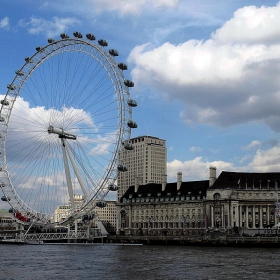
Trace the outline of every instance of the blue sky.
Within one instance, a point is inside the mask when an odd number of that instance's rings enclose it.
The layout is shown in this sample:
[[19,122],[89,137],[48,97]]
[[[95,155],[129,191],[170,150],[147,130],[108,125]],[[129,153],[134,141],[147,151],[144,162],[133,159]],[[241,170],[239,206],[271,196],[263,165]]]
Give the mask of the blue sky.
[[98,39],[102,38],[107,40],[110,48],[116,48],[120,54],[118,60],[128,63],[129,70],[126,75],[134,81],[135,86],[131,91],[132,97],[137,100],[139,105],[133,113],[133,119],[138,123],[138,127],[131,136],[150,135],[165,139],[168,152],[168,181],[175,181],[178,170],[183,172],[183,181],[207,179],[209,166],[216,166],[218,175],[221,171],[267,172],[280,171],[280,147],[279,143],[280,119],[280,3],[273,1],[226,0],[222,1],[210,0],[141,0],[137,1],[111,0],[56,0],[52,1],[24,0],[2,0],[0,12],[0,51],[1,71],[0,86],[4,95],[7,86],[14,77],[14,71],[23,65],[25,57],[33,54],[36,46],[42,46],[46,44],[49,37],[57,38],[63,32],[71,34],[77,30],[84,34],[93,33]]

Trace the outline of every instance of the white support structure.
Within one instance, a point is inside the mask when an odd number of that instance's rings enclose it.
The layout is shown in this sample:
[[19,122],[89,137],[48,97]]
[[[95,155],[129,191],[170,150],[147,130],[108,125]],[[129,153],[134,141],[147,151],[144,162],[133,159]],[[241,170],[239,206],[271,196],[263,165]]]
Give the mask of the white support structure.
[[64,138],[61,138],[62,146],[63,156],[65,171],[67,184],[68,188],[68,192],[69,194],[71,207],[74,208],[74,199],[73,188],[70,173],[69,166],[66,153],[65,142]]

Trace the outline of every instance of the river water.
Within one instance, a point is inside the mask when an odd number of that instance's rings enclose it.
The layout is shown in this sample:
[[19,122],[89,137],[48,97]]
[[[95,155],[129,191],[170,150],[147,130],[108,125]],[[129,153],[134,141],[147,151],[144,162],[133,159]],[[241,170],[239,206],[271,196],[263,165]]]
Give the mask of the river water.
[[206,280],[215,279],[261,279],[272,280],[280,279],[280,249],[274,248],[241,248],[174,246],[145,246],[99,245],[6,245],[0,244],[0,280],[11,280],[26,279],[30,280],[51,279],[71,280],[78,279],[142,279],[147,280],[192,279],[201,279]]

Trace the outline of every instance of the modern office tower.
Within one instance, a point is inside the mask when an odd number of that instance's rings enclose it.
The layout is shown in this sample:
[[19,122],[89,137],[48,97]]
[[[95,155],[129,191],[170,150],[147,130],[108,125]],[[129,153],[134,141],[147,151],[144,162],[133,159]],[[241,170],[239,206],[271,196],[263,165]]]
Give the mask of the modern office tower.
[[128,143],[123,143],[123,147],[120,152],[118,159],[119,164],[123,164],[127,167],[127,171],[123,172],[119,172],[118,179],[118,184],[119,188],[118,193],[118,201],[121,197],[129,187],[129,186],[137,184],[143,185],[151,183],[161,183],[166,180],[167,168],[167,156],[166,149],[165,140],[150,136],[138,136],[140,137],[133,138],[129,140],[129,143],[133,145],[134,149],[133,150],[125,149],[125,145]]

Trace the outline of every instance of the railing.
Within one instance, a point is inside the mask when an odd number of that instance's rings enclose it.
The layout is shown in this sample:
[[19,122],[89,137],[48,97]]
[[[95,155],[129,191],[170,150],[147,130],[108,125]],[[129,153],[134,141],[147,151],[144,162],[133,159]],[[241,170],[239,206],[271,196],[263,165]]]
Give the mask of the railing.
[[3,237],[10,237],[12,238],[19,237],[23,240],[29,241],[48,240],[54,240],[52,241],[59,240],[93,240],[96,238],[108,237],[106,236],[102,236],[100,232],[98,231],[90,231],[90,233],[87,232],[89,231],[80,231],[74,232],[76,231],[72,231],[68,232],[62,233],[31,233],[27,234],[21,233],[8,233],[2,234],[0,231],[0,238]]
[[89,236],[87,232],[85,231],[78,231],[77,233],[73,232],[67,233],[43,233],[27,234],[24,238],[24,239],[29,241],[36,240],[64,240],[83,239],[87,239],[96,237],[94,236]]

